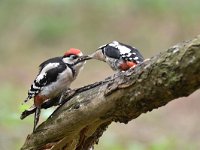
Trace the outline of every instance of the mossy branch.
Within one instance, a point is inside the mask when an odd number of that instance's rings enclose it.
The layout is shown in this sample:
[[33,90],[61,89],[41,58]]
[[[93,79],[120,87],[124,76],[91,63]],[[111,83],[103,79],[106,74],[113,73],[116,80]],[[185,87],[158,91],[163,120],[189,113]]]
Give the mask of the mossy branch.
[[131,120],[137,118],[139,115],[160,107],[177,98],[190,95],[192,93],[200,87],[200,35],[192,40],[177,44],[166,51],[154,57],[133,69],[117,74],[113,80],[110,79],[108,82],[104,82],[86,91],[80,93],[72,98],[55,112],[52,117],[48,119],[37,128],[35,133],[29,134],[21,150],[43,149],[48,148],[54,150],[60,149],[71,150],[86,150],[93,146],[99,139],[110,123],[114,121],[117,122],[127,123]]

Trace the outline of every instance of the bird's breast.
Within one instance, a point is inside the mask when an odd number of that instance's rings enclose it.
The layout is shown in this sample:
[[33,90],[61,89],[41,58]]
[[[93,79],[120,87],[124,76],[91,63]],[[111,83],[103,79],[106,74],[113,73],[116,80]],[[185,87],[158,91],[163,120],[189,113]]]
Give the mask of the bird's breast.
[[59,74],[56,81],[51,83],[52,84],[46,85],[48,86],[43,87],[40,94],[43,95],[48,96],[46,97],[52,98],[56,96],[63,91],[69,88],[71,84],[74,79],[72,71],[70,69],[66,69],[66,70]]

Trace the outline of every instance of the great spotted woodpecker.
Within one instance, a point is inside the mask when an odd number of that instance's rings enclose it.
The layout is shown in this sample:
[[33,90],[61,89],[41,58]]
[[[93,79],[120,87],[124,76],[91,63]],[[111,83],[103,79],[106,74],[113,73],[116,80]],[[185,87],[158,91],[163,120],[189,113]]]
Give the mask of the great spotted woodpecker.
[[89,57],[106,62],[114,71],[125,71],[132,67],[134,67],[138,64],[144,61],[144,59],[142,55],[140,54],[139,50],[131,46],[115,41],[112,42],[99,47],[96,52],[92,53],[94,54],[89,55]]
[[43,102],[56,97],[56,96],[61,95],[63,94],[65,90],[69,89],[69,88],[71,84],[76,78],[79,73],[85,62],[84,61],[80,62],[77,63],[78,58],[83,55],[81,51],[77,49],[73,48],[71,48],[61,57],[55,57],[47,60],[40,64],[39,69],[39,73],[32,84],[28,92],[28,97],[23,101],[26,102],[33,98],[34,100],[34,104],[36,108],[34,122],[34,126],[33,131],[35,131],[35,129],[39,120],[41,106]]

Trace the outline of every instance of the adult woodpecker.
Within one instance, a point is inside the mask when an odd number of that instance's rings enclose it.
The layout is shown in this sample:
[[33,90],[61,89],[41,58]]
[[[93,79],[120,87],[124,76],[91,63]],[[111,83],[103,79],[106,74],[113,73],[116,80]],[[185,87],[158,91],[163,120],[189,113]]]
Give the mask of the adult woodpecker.
[[138,64],[144,61],[144,59],[142,55],[140,54],[139,50],[134,47],[115,41],[112,42],[99,47],[96,52],[92,53],[94,54],[89,55],[89,57],[106,62],[114,71],[125,71],[129,69],[130,68],[134,67]]
[[41,106],[43,102],[56,97],[63,94],[70,86],[71,84],[76,78],[79,73],[85,62],[84,61],[80,62],[77,62],[78,58],[83,55],[81,51],[79,49],[71,48],[64,55],[60,57],[55,57],[47,60],[40,64],[39,69],[39,74],[37,75],[28,92],[28,97],[23,101],[26,102],[33,98],[34,102],[34,106],[36,107],[34,122],[34,126],[33,131],[35,131],[35,129],[39,120]]

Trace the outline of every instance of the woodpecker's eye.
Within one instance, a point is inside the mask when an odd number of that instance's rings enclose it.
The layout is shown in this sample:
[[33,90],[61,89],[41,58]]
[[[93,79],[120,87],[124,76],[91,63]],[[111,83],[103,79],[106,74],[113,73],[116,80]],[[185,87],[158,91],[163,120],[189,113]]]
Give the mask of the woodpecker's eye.
[[70,55],[70,56],[71,59],[75,59],[79,57],[76,55]]

